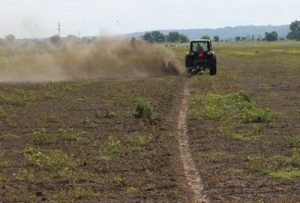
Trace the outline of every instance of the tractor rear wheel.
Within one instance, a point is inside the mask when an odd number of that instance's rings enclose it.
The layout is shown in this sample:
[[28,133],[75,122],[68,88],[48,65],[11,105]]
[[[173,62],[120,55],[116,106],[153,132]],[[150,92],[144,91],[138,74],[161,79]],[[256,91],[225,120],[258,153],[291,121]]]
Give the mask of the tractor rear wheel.
[[217,62],[216,58],[214,58],[211,60],[210,69],[210,75],[216,75],[217,73]]

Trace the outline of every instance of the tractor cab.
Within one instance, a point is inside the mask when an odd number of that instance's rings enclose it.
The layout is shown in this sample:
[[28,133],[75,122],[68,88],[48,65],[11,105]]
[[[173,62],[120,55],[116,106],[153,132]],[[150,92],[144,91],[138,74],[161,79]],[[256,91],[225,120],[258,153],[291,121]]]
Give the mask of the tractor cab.
[[209,68],[211,76],[216,74],[216,56],[213,51],[212,48],[211,40],[205,39],[201,39],[199,40],[192,40],[190,43],[190,48],[188,54],[187,52],[186,61],[186,65],[187,71],[190,75],[194,75],[199,72],[204,71]]

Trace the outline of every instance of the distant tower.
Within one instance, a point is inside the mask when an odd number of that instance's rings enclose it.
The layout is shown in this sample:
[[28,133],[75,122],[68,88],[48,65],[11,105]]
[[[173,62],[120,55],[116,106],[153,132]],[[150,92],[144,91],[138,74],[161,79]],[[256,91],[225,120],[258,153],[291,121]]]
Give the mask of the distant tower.
[[61,33],[61,24],[62,23],[58,22],[58,34],[60,37]]

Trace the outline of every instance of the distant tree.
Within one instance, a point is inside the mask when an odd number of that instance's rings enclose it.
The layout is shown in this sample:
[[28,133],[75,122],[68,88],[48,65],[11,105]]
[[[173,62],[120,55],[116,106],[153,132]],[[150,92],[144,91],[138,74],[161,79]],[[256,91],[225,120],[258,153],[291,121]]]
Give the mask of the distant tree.
[[152,34],[154,41],[155,42],[156,42],[160,43],[165,41],[165,36],[159,31],[153,31]]
[[16,38],[13,34],[10,34],[6,36],[5,39],[6,42],[11,42],[9,43],[15,42]]
[[159,31],[153,31],[151,32],[147,32],[141,37],[146,41],[152,43],[156,42],[159,43],[164,42],[165,40],[165,36]]
[[246,41],[246,37],[241,37],[240,40],[242,41]]
[[55,35],[51,37],[50,38],[50,42],[57,45],[58,44],[61,42],[61,39],[59,35]]
[[275,31],[271,32],[267,32],[265,33],[265,37],[266,41],[277,41],[278,39],[278,33]]
[[186,35],[182,34],[180,34],[180,42],[183,43],[191,41],[190,40]]
[[154,42],[153,36],[152,36],[151,32],[147,32],[141,37],[146,41],[152,43]]
[[209,39],[211,38],[207,35],[204,35],[200,38],[203,39]]
[[300,40],[300,21],[295,21],[291,23],[290,28],[290,32],[287,36],[288,39],[295,40]]
[[236,36],[235,39],[235,41],[240,41],[241,39],[241,37],[240,36]]
[[215,37],[214,35],[214,41],[219,42],[220,41],[220,37],[216,35]]
[[75,35],[69,35],[65,38],[69,41],[77,41],[80,39]]
[[166,36],[166,40],[169,42],[180,42],[180,33],[178,32],[171,32]]

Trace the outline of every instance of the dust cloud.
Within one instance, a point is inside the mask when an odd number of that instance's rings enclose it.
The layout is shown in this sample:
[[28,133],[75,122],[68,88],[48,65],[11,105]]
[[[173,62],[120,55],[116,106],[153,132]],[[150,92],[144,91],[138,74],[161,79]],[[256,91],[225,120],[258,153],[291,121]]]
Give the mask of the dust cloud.
[[142,40],[127,40],[108,37],[100,39],[93,43],[84,43],[74,40],[62,42],[58,46],[48,42],[47,44],[31,45],[13,45],[6,47],[0,45],[0,82],[36,82],[59,81],[66,81],[107,78],[123,78],[146,77],[181,74],[183,69],[180,63],[176,58],[173,53],[159,45],[151,44],[147,43]]

